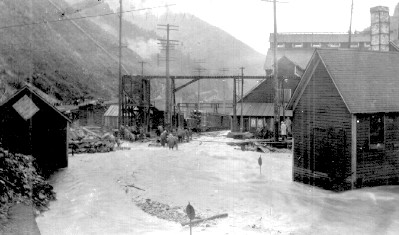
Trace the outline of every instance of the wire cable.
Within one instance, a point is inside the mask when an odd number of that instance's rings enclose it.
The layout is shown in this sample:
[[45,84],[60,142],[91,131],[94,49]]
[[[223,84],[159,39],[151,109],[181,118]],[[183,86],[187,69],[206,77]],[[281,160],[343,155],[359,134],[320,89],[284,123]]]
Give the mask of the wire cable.
[[[64,18],[56,20],[43,20],[39,22],[35,22],[23,24],[19,24],[6,26],[0,27],[0,30],[18,27],[22,27],[34,25],[44,24],[51,23],[55,23],[67,21],[78,20],[82,19],[100,17],[112,15],[119,14],[119,12],[112,12],[110,13],[109,13],[97,15],[84,16],[72,18]],[[139,11],[150,10],[158,8],[161,8],[168,7],[176,5],[177,4],[169,4],[160,6],[145,8],[129,10],[127,11],[123,11],[122,14],[127,13]]]

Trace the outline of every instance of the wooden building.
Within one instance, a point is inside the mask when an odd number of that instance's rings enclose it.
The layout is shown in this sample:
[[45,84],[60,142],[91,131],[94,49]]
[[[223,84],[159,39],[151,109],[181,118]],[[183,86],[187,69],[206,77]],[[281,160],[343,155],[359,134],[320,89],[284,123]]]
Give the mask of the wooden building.
[[287,107],[293,110],[293,133],[294,141],[293,164],[293,180],[330,189],[340,190],[366,186],[393,184],[398,183],[399,175],[399,53],[366,51],[316,49],[298,86]]
[[[109,106],[106,112],[104,113],[103,118],[103,126],[107,128],[113,129],[117,129],[118,127],[118,119],[119,109],[118,105],[114,104]],[[163,123],[163,112],[158,110],[155,106],[150,106],[150,113],[149,120],[150,130],[152,129],[156,129],[158,125],[162,125]],[[128,117],[123,117],[125,118],[125,122],[123,123],[129,123]]]
[[[267,127],[271,132],[273,130],[274,108],[274,99],[275,95],[274,88],[274,82],[272,76],[269,78],[262,81],[245,95],[242,100],[243,101],[242,108],[244,123],[243,131],[255,132],[259,128]],[[278,60],[279,78],[279,92],[280,116],[283,121],[283,116],[288,117],[292,117],[292,111],[283,109],[290,99],[292,94],[300,80],[300,78],[304,71],[300,66],[296,64],[286,57],[284,56]],[[237,105],[237,126],[240,126],[241,104],[241,100],[238,100]],[[232,116],[232,111],[229,112]]]
[[3,148],[15,153],[20,153],[33,156],[36,160],[39,166],[46,172],[60,168],[67,167],[68,163],[68,155],[67,151],[68,145],[67,130],[70,120],[59,111],[44,98],[28,86],[25,86],[6,100],[0,107],[0,143]]

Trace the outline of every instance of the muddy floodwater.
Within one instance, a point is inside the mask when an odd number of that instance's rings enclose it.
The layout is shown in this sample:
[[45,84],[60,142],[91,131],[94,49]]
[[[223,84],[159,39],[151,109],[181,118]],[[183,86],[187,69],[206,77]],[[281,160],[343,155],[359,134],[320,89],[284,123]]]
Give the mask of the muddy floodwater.
[[[226,132],[218,132],[210,135],[194,138],[193,142],[181,144],[177,151],[158,147],[148,147],[148,143],[125,143],[124,146],[132,149],[105,153],[75,155],[69,158],[69,167],[56,173],[51,179],[58,199],[50,204],[50,209],[38,216],[36,220],[42,235],[65,234],[190,234],[187,226],[181,226],[180,221],[184,220],[184,209],[189,201],[201,218],[228,212],[228,217],[201,223],[193,228],[193,234],[388,234],[399,234],[399,186],[388,186],[362,189],[340,193],[336,193],[292,182],[292,156],[291,152],[281,153],[260,153],[241,150],[237,147],[225,144],[232,139],[225,138]],[[260,155],[263,160],[262,175],[259,171],[258,159]]]

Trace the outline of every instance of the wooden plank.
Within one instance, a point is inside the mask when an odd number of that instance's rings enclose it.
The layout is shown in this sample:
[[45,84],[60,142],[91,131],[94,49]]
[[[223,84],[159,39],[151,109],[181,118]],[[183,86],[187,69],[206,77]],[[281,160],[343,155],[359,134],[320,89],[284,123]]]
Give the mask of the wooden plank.
[[357,119],[355,115],[353,114],[352,113],[351,124],[352,122],[351,139],[351,170],[352,174],[351,181],[351,188],[354,189],[355,187],[356,180],[357,176],[357,137],[357,128],[356,130],[357,123]]
[[[222,214],[220,214],[206,218],[202,219],[196,219],[191,221],[191,225],[206,221],[210,220],[214,220],[215,219],[228,217],[228,214],[226,213]],[[188,225],[190,225],[190,222],[185,222],[180,224],[183,226]]]

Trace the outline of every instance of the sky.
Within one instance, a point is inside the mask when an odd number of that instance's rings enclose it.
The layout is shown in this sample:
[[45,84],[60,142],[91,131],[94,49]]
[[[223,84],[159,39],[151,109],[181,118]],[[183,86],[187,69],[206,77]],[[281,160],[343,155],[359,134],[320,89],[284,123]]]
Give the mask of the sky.
[[[168,8],[169,11],[181,13],[190,13],[215,26],[219,27],[256,50],[262,54],[266,54],[269,44],[269,36],[273,31],[273,3],[259,0],[152,0],[130,1],[124,0],[124,8],[127,9],[145,7],[157,6],[165,4],[176,4]],[[281,0],[282,3],[277,3],[277,28],[278,32],[348,32],[350,23],[351,0]],[[395,7],[399,0],[354,0],[352,31],[359,31],[369,26],[370,22],[370,8],[376,6],[387,6],[390,10],[390,15],[393,14]],[[119,5],[119,0],[104,0],[114,6]],[[161,9],[159,10],[152,10],[152,14],[161,14],[167,10]]]

